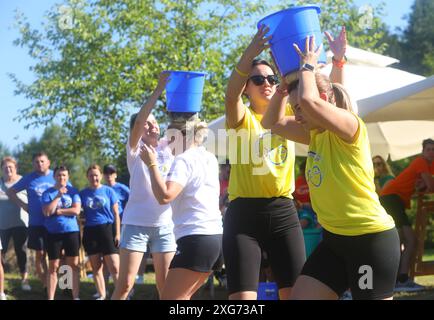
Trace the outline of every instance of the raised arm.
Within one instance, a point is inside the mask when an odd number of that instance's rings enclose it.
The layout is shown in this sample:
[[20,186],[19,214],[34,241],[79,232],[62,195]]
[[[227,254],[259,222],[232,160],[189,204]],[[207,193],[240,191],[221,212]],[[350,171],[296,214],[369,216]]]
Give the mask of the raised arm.
[[[337,107],[327,101],[328,96],[320,96],[316,82],[315,75],[313,71],[302,69],[299,73],[299,88],[298,92],[299,98],[299,104],[304,116],[314,123],[318,124],[325,129],[333,132],[345,141],[352,142],[358,128],[358,120],[351,112]],[[314,37],[308,37],[306,40],[306,49],[303,54],[295,43],[294,47],[300,56],[303,64],[305,63],[316,67],[319,55],[322,49],[322,46],[315,50],[314,45]]]
[[330,49],[333,54],[332,69],[329,77],[332,83],[338,83],[344,86],[344,70],[343,66],[346,61],[345,52],[346,54],[347,41],[345,25],[344,27],[343,25],[341,31],[339,35],[335,40],[329,32],[325,32],[326,37],[327,37]]
[[164,90],[166,85],[169,80],[170,73],[166,72],[162,72],[159,77],[159,80],[157,86],[152,94],[145,104],[143,104],[140,110],[137,115],[135,123],[131,131],[129,139],[129,144],[132,149],[136,147],[142,135],[143,128],[150,114],[158,99]]
[[272,132],[281,136],[286,139],[305,144],[309,144],[310,140],[309,134],[300,123],[296,122],[295,117],[286,115],[286,110],[288,102],[287,84],[282,76],[282,81],[276,91],[270,102],[270,104],[261,122],[262,126],[267,129],[271,129]]
[[269,47],[267,44],[271,37],[264,38],[269,29],[269,28],[262,25],[243,54],[234,70],[233,70],[228,82],[225,99],[225,108],[226,122],[229,128],[236,128],[244,118],[245,112],[245,107],[242,100],[242,95],[245,88],[248,77],[251,71],[251,65],[253,60],[265,49]]

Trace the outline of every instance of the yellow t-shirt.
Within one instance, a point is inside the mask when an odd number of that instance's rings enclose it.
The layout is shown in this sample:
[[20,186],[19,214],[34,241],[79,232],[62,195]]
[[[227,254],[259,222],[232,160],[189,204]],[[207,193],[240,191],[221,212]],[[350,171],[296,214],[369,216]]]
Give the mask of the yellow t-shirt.
[[359,126],[354,143],[347,143],[332,132],[326,130],[322,132],[311,130],[311,141],[309,147],[306,169],[306,178],[308,182],[313,208],[317,214],[320,224],[328,231],[338,235],[353,236],[384,231],[394,228],[394,222],[381,205],[375,191],[374,174],[366,126],[358,116]]
[[[231,165],[231,170],[228,191],[230,201],[239,197],[248,198],[260,198],[285,197],[292,198],[292,194],[294,190],[294,163],[295,159],[294,142],[285,139],[262,127],[261,123],[262,115],[255,113],[251,108],[246,108],[245,115],[240,125],[234,129],[227,129],[228,137],[228,152]],[[292,115],[291,109],[287,106],[287,114]]]

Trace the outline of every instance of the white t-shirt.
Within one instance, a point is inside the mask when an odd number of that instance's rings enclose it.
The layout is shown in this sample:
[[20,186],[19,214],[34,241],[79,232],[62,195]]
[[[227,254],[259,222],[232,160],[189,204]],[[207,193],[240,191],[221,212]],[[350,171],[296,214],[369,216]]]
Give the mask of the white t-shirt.
[[[160,205],[156,199],[153,193],[150,180],[149,170],[140,157],[140,147],[144,144],[140,139],[138,145],[133,151],[130,147],[129,142],[127,142],[127,165],[130,175],[130,195],[123,214],[122,224],[137,225],[137,226],[156,227],[172,224],[171,216],[172,212],[170,205]],[[165,144],[160,144],[157,148],[157,160],[160,172],[163,178],[166,178],[168,172],[172,164],[174,158],[169,148]]]
[[184,187],[180,194],[171,202],[173,215],[174,231],[176,239],[189,235],[207,235],[222,234],[223,230],[222,225],[222,219],[219,207],[219,194],[220,190],[218,172],[218,164],[217,160],[213,154],[205,150],[205,147],[192,147],[176,157],[171,168],[166,180],[176,182]]

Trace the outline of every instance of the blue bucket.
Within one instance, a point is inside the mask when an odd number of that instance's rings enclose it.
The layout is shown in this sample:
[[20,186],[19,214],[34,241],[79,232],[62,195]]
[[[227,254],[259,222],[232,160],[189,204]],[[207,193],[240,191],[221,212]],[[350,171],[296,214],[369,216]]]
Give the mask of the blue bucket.
[[169,112],[183,112],[196,113],[201,110],[203,91],[206,73],[185,71],[166,71],[170,73],[170,80],[166,86],[167,108]]
[[273,282],[260,282],[258,286],[257,300],[279,300],[277,283]]
[[[270,40],[271,50],[280,73],[285,76],[300,69],[300,59],[297,53],[293,47],[293,43],[296,43],[303,52],[305,49],[305,41],[306,37],[314,35],[316,48],[321,44],[323,38],[320,26],[319,19],[320,7],[313,5],[307,6],[299,6],[280,11],[270,15],[260,20],[257,25],[259,30],[261,25],[267,25],[270,29],[266,36],[272,36],[272,39]],[[324,48],[317,63],[326,63],[326,56]]]
[[306,252],[306,257],[309,257],[321,241],[322,239],[322,228],[308,228],[303,230],[304,239]]

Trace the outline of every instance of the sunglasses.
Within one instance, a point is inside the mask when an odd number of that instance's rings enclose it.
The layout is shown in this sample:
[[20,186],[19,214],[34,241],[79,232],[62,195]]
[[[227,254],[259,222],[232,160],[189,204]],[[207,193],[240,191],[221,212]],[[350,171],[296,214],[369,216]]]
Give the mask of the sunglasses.
[[279,84],[279,80],[277,75],[269,75],[265,77],[266,76],[258,75],[254,75],[256,76],[252,76],[248,79],[252,81],[254,85],[259,86],[264,84],[265,82],[266,79],[270,85],[275,85]]

